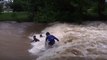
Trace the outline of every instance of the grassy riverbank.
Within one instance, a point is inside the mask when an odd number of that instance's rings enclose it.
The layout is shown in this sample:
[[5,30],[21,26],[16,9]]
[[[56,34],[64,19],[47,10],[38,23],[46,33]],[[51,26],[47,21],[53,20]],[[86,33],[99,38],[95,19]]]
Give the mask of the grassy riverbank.
[[21,22],[28,21],[28,13],[26,12],[15,12],[13,13],[1,13],[0,16],[0,21],[16,21]]
[[[56,16],[56,18],[53,14],[52,16],[44,13],[45,14],[41,15],[36,14],[36,16],[35,16],[33,21],[32,17],[33,18],[30,14],[31,13],[25,12],[13,12],[11,13],[0,13],[0,21],[10,21],[23,22],[34,22],[43,23],[56,22],[56,21],[63,22],[71,22],[80,23],[86,21],[94,21],[99,20],[99,19],[97,15],[93,16],[94,15],[89,16],[91,15],[85,16],[80,16],[78,17],[80,18],[76,18],[79,16],[72,17],[73,16],[69,17],[71,16],[65,16],[67,15],[66,13],[64,17],[62,16]],[[101,20],[99,21],[103,21],[107,20],[107,18],[103,19],[105,20]],[[70,19],[69,20],[69,18],[70,18]]]

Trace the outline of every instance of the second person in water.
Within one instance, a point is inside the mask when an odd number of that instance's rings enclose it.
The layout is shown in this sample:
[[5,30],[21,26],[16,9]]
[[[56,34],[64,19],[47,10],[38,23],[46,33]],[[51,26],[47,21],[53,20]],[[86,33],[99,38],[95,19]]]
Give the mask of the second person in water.
[[35,37],[37,36],[33,36],[33,40],[30,42],[35,42],[33,41],[37,42],[40,40]]

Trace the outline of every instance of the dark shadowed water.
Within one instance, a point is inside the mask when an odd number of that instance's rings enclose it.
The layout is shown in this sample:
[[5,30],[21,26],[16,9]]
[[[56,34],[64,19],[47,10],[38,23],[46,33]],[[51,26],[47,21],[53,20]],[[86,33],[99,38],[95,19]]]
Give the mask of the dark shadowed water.
[[37,24],[25,22],[23,23],[9,22],[0,22],[0,60],[32,60],[33,57],[31,57],[28,51],[29,48],[31,48],[30,41],[28,38],[28,35],[36,31],[36,32],[40,32],[45,26],[44,24],[40,25],[42,24]]

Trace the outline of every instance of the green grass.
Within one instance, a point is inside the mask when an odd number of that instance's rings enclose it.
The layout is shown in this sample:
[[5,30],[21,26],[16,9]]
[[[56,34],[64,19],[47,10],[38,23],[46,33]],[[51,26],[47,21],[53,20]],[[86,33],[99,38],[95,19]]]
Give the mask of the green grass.
[[1,13],[0,16],[0,21],[16,21],[21,22],[28,21],[28,13],[26,12],[14,12],[12,13]]

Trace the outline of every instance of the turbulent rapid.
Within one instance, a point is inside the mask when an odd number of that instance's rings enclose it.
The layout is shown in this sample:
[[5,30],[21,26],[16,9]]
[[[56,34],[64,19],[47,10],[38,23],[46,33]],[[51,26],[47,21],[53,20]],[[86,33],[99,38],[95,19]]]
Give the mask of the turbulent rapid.
[[[32,48],[28,50],[32,55],[37,56],[37,59],[35,60],[105,60],[107,59],[106,55],[107,57],[107,24],[102,22],[94,21],[96,22],[86,22],[80,25],[79,24],[75,24],[61,23],[56,23],[50,24],[50,26],[41,31],[41,33],[39,34],[35,33],[34,33],[30,35],[29,34],[29,39],[33,40],[32,39],[32,36],[35,35],[36,35],[38,39],[40,39],[40,41],[39,42],[35,42],[31,43],[32,47]],[[55,48],[51,48],[47,49],[45,47],[45,33],[48,32],[49,32],[57,37],[61,41],[57,42],[56,40],[56,43],[54,47]],[[43,36],[41,39],[39,35],[42,34]]]

